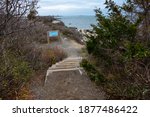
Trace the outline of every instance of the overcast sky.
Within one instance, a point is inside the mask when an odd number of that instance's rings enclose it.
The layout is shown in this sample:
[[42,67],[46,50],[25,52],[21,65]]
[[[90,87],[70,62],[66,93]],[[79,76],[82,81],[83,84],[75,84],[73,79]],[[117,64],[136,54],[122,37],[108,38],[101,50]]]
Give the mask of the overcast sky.
[[[105,0],[39,0],[39,3],[38,4],[40,8],[38,10],[39,15],[93,15],[95,14],[93,10],[93,9],[97,8],[101,8],[103,11],[105,7],[104,4]],[[122,4],[122,1],[124,0],[113,0],[118,4]]]

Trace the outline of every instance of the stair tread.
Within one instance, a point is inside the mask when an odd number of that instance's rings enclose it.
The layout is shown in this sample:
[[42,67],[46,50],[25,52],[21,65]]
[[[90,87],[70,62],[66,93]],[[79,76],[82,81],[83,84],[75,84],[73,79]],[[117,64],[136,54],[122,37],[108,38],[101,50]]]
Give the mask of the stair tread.
[[75,68],[79,68],[81,66],[70,66],[68,67],[57,67],[48,69],[48,70],[61,69],[66,69]]
[[76,57],[74,58],[68,58],[62,61],[55,64],[48,69],[50,71],[57,71],[61,70],[59,71],[64,70],[68,70],[66,69],[71,70],[82,68],[80,67],[80,63],[82,59],[81,57]]

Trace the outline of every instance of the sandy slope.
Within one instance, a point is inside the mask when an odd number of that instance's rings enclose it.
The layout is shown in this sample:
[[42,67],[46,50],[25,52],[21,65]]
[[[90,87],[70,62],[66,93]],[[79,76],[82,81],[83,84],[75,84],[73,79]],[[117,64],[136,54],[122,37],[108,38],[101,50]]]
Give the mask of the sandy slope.
[[[35,95],[35,98],[33,99],[104,99],[104,92],[92,82],[90,80],[84,71],[83,69],[82,74],[83,72],[82,76],[78,70],[74,70],[76,71],[63,71],[55,72],[51,74],[47,77],[47,80],[45,84],[46,85],[38,84],[35,81],[32,85],[32,91]],[[68,57],[80,57],[81,55],[81,49],[83,46],[79,44],[74,41],[69,39],[63,38],[60,42],[56,42],[42,46],[45,47],[52,47],[56,46],[65,50],[68,55]]]

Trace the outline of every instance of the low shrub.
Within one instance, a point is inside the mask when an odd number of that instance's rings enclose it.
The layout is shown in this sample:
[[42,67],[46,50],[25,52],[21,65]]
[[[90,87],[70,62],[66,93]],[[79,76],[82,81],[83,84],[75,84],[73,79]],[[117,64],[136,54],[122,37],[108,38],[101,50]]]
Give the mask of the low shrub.
[[[8,52],[5,54],[5,58],[0,58],[0,59],[5,62],[1,63],[0,64],[0,94],[0,98],[5,99],[15,99],[16,96],[18,91],[19,91],[23,84],[28,81],[32,73],[32,69],[30,68],[29,63],[23,60],[17,56],[12,52]],[[6,60],[3,60],[4,59]]]
[[81,45],[85,44],[80,40],[82,40],[82,36],[76,29],[72,28],[67,28],[63,27],[62,29],[61,27],[61,31],[63,35],[69,37],[69,38],[74,40],[78,43],[83,44]]
[[56,47],[55,48],[49,49],[43,49],[41,55],[41,61],[47,65],[50,66],[53,64],[54,64],[59,61],[64,60],[62,59],[66,58],[67,55],[66,54],[63,50]]
[[106,80],[102,74],[96,69],[94,65],[91,64],[85,59],[84,58],[80,64],[85,70],[92,81],[96,82],[97,85],[104,83]]
[[[12,51],[6,51],[5,56],[0,56],[0,61],[4,61],[0,63],[0,98],[3,99],[17,99],[18,97],[18,91],[19,93],[20,91],[22,86],[27,83],[30,79],[32,74],[35,72],[42,70],[47,70],[51,65],[56,63],[56,62],[60,61],[66,57],[66,53],[64,53],[64,51],[58,48],[48,49],[38,49],[34,47],[28,47],[27,49],[23,48],[21,49],[19,53]],[[19,97],[21,97],[21,94],[19,94],[20,95]]]

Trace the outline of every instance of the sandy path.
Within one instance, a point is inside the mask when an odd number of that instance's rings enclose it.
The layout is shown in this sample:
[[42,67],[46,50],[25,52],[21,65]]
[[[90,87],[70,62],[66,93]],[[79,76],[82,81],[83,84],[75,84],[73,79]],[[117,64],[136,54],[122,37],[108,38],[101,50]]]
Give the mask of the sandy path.
[[[51,74],[47,77],[47,81],[46,81],[45,85],[40,85],[35,82],[32,84],[33,86],[32,90],[36,96],[35,95],[35,99],[49,99],[47,100],[56,99],[64,99],[62,100],[71,99],[93,99],[105,99],[104,96],[104,92],[92,82],[90,80],[84,71],[83,69],[82,74],[83,72],[82,76],[78,70],[74,70],[76,71],[63,71],[55,72]],[[61,42],[55,42],[52,44],[51,45],[59,47],[65,50],[68,55],[68,57],[80,57],[81,53],[81,49],[83,46],[75,42],[75,41],[64,38],[63,39]],[[48,44],[47,46],[49,46]]]

